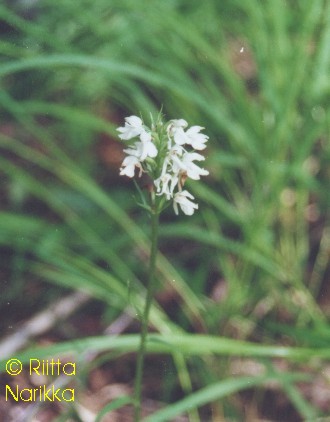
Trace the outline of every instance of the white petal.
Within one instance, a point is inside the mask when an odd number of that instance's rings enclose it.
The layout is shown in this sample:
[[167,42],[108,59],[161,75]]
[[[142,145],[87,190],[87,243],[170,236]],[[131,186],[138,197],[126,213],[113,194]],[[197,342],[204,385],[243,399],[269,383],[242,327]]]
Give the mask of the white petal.
[[120,175],[125,175],[132,178],[133,176],[134,178],[135,171],[135,167],[141,168],[140,169],[141,172],[142,168],[140,162],[137,157],[133,156],[127,156],[124,160],[120,169]]
[[148,132],[143,129],[140,134],[140,138],[142,142],[150,142],[152,138],[150,133]]
[[188,125],[187,121],[186,121],[183,119],[174,119],[170,121],[170,125],[174,128],[186,128]]
[[200,130],[204,129],[203,127],[199,126],[193,126],[187,130],[186,133],[188,139],[187,143],[191,145],[194,149],[198,150],[202,150],[206,148],[205,144],[209,138],[207,135],[200,133],[199,134]]
[[177,192],[174,196],[173,206],[176,214],[178,209],[177,205],[180,205],[182,211],[187,215],[191,215],[193,214],[195,209],[198,209],[198,204],[195,204],[187,198],[194,199],[193,195],[191,195],[188,191],[184,190],[185,191]]
[[148,157],[154,158],[155,157],[156,157],[158,152],[156,146],[150,141],[148,142],[140,142],[141,148],[141,153],[140,160],[143,161]]
[[132,116],[126,117],[125,120],[128,124],[134,127],[141,127],[143,124],[142,120],[138,117],[133,115]]
[[182,163],[181,168],[187,172],[187,176],[194,180],[199,180],[201,175],[202,176],[206,176],[210,173],[206,170],[197,166],[193,161],[194,160],[201,161],[205,159],[201,154],[195,153],[185,153],[183,157],[182,158]]
[[189,140],[189,139],[183,129],[180,127],[173,132],[173,136],[174,140],[177,145],[182,145],[186,144]]
[[195,160],[200,161],[206,160],[204,159],[206,158],[202,155],[194,152],[188,153],[188,152],[184,154],[183,159],[184,162],[191,162]]
[[187,198],[194,199],[196,198],[191,194],[191,193],[186,190],[183,191],[179,193],[181,194],[181,195]]
[[187,167],[181,159],[175,155],[172,158],[172,171],[176,174],[178,174],[181,170],[186,171],[187,169]]
[[199,167],[193,163],[190,163],[190,164],[187,169],[187,176],[192,179],[195,180],[199,180],[200,178],[200,176],[206,176],[210,173],[208,171],[204,169]]
[[178,177],[175,175],[171,175],[167,173],[163,175],[162,175],[157,179],[154,182],[155,185],[157,189],[157,195],[165,195],[168,200],[172,197],[173,197],[173,192],[178,182]]
[[143,124],[142,120],[139,117],[135,116],[125,117],[125,125],[126,126],[117,128],[117,131],[121,132],[120,133],[119,138],[123,140],[127,140],[131,139],[136,136],[140,135],[143,130],[144,132]]
[[152,142],[148,142],[148,156],[152,158],[155,158],[157,156],[158,152],[157,148],[156,147]]
[[[187,130],[187,134],[191,135],[197,133],[201,132],[200,131],[204,129],[204,127],[198,126],[196,125],[191,127]],[[204,134],[203,136],[205,136]]]

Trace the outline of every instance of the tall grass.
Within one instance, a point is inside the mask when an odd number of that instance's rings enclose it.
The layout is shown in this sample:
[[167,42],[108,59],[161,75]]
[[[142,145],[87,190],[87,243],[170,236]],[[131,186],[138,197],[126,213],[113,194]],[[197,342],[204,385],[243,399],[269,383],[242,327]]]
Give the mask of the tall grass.
[[[200,211],[191,218],[174,218],[169,211],[161,225],[161,252],[157,270],[162,289],[173,291],[181,306],[174,314],[157,304],[151,311],[151,323],[161,334],[149,349],[172,355],[176,366],[171,373],[172,385],[180,382],[184,397],[176,403],[164,403],[163,410],[149,420],[165,420],[199,407],[201,420],[213,408],[214,416],[241,420],[245,413],[237,403],[240,391],[256,386],[266,393],[272,379],[302,419],[313,419],[326,411],[309,402],[298,387],[302,372],[320,375],[323,359],[328,359],[329,330],[325,284],[329,268],[327,233],[329,224],[329,137],[330,5],[328,1],[298,2],[249,0],[245,2],[208,0],[203,2],[181,0],[161,1],[99,0],[78,2],[41,0],[26,10],[20,3],[0,5],[0,18],[3,28],[0,43],[0,143],[1,197],[0,240],[2,250],[15,258],[3,270],[20,278],[85,290],[114,309],[113,318],[127,310],[134,316],[142,308],[144,293],[145,257],[149,249],[148,222],[135,206],[131,184],[118,180],[119,148],[114,129],[123,116],[140,113],[145,116],[161,107],[169,118],[182,118],[205,127],[210,138],[206,167],[211,171],[208,180],[188,186],[200,203]],[[119,343],[121,353],[136,350],[137,342],[122,336],[115,340],[92,338],[33,351],[52,354],[68,348],[80,352],[80,341],[90,350],[107,350]],[[262,366],[264,375],[247,374],[242,363],[240,375],[234,375],[238,355]],[[105,165],[99,147],[102,136],[106,143],[113,165]],[[188,347],[170,343],[171,336],[182,336],[192,342]],[[209,347],[209,341],[231,345],[223,354]],[[285,370],[277,369],[275,356],[288,361]],[[251,403],[261,412],[263,401],[261,393]],[[284,354],[271,353],[286,345]],[[314,379],[303,379],[310,386]],[[199,338],[201,332],[209,337]]]

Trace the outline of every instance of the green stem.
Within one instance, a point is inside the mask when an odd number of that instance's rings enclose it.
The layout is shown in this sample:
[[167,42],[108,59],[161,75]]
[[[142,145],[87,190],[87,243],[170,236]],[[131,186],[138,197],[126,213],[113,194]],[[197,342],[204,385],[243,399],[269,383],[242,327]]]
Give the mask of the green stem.
[[140,345],[138,354],[135,378],[134,397],[134,421],[139,422],[141,419],[141,399],[142,381],[144,362],[144,357],[146,348],[146,344],[148,328],[149,315],[155,288],[155,275],[156,259],[158,247],[158,236],[159,214],[154,198],[152,198],[151,229],[151,246],[148,275],[147,286],[147,293],[144,311],[142,316],[141,325]]

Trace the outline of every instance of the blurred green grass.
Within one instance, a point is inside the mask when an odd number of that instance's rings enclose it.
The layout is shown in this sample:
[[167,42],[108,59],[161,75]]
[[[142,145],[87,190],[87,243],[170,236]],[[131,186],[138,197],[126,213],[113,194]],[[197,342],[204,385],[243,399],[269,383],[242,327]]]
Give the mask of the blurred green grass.
[[[0,46],[0,145],[1,197],[0,240],[2,251],[12,257],[2,268],[13,282],[8,289],[25,291],[23,280],[39,280],[75,289],[83,289],[115,309],[115,317],[128,308],[134,317],[143,300],[144,257],[148,254],[148,220],[135,206],[133,185],[117,176],[121,146],[114,131],[127,115],[140,113],[146,118],[161,107],[168,118],[185,118],[189,123],[204,126],[210,138],[205,166],[211,171],[208,180],[188,185],[200,204],[200,211],[191,218],[175,218],[170,211],[164,217],[161,232],[161,256],[158,263],[158,276],[163,289],[173,291],[180,304],[178,311],[171,312],[159,303],[152,311],[152,324],[162,333],[201,332],[252,341],[265,345],[284,345],[322,350],[327,344],[318,341],[319,333],[329,332],[327,306],[330,300],[326,285],[329,275],[328,237],[329,217],[329,197],[330,3],[322,0],[292,2],[283,0],[202,2],[183,0],[159,1],[102,0],[73,2],[41,0],[30,6],[22,2],[0,4],[1,35]],[[204,349],[201,342],[201,364],[175,356],[178,373],[170,376],[178,379],[188,398],[191,390],[207,388],[212,382],[235,378],[225,361],[203,359]],[[293,379],[284,384],[281,389],[303,419],[323,413],[302,396]],[[243,416],[231,399],[220,401],[223,415],[239,418]],[[305,371],[319,373],[322,369],[307,359],[303,366]],[[289,366],[287,372],[295,372],[295,366]],[[217,401],[210,392],[209,401]]]

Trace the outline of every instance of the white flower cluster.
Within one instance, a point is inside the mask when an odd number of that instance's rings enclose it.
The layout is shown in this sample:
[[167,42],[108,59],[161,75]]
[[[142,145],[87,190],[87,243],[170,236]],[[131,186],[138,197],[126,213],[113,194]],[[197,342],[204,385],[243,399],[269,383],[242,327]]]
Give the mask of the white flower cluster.
[[139,169],[139,176],[145,171],[152,179],[155,187],[156,195],[161,196],[169,200],[173,199],[174,212],[178,215],[178,204],[186,215],[192,215],[199,206],[192,201],[194,197],[187,190],[183,190],[184,181],[188,178],[198,180],[202,176],[209,175],[208,171],[196,165],[193,161],[201,161],[205,159],[202,155],[196,152],[205,149],[208,136],[199,132],[204,128],[199,126],[193,126],[186,130],[188,124],[184,119],[171,120],[164,125],[161,121],[150,128],[144,125],[142,120],[136,116],[125,117],[125,126],[117,129],[120,133],[119,138],[123,140],[138,138],[134,145],[123,151],[127,154],[122,164],[119,174],[134,178],[135,168]]

